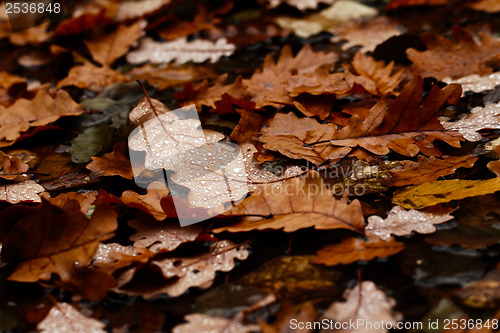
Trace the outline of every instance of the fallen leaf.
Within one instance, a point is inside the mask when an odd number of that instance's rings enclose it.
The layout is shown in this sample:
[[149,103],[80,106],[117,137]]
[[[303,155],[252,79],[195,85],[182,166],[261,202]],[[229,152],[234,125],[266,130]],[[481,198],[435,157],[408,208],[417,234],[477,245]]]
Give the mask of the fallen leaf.
[[500,129],[500,103],[495,104],[488,104],[484,107],[476,107],[470,111],[471,112],[455,122],[442,122],[443,127],[447,130],[456,131],[462,135],[466,140],[475,142],[481,140],[482,136],[478,131],[486,129]]
[[493,193],[500,190],[500,178],[494,178],[485,180],[461,180],[457,179],[438,181],[432,182],[410,187],[404,190],[396,192],[392,199],[393,203],[409,209],[420,209],[425,207],[447,202],[454,200],[459,200],[464,198],[483,195]]
[[134,179],[130,160],[128,156],[128,144],[124,142],[120,142],[115,145],[114,150],[110,153],[106,153],[99,157],[96,156],[92,157],[92,162],[87,165],[86,168],[91,171],[94,177],[99,176],[120,176],[126,179]]
[[167,196],[170,192],[169,190],[163,182],[156,181],[149,184],[146,195],[140,195],[135,192],[130,190],[123,192],[121,197],[121,201],[127,205],[127,206],[137,208],[149,214],[159,221],[164,220],[167,216],[160,205],[160,201],[163,197]]
[[13,180],[25,173],[29,169],[29,165],[23,162],[19,157],[13,156],[12,157],[6,154],[2,151],[0,151],[0,178],[9,180]]
[[83,163],[91,161],[93,156],[97,155],[103,151],[108,151],[112,149],[113,145],[113,139],[114,131],[106,126],[93,126],[95,127],[90,127],[85,130],[78,136],[72,140],[70,149],[72,162],[77,163]]
[[285,3],[298,9],[303,11],[307,9],[317,9],[317,8],[320,2],[321,3],[331,4],[335,2],[335,0],[260,0],[258,1],[267,3],[269,8],[274,8],[278,6],[283,3]]
[[470,75],[453,80],[449,78],[444,78],[443,81],[449,84],[454,83],[461,84],[463,92],[462,97],[468,91],[479,93],[494,89],[495,87],[500,85],[500,72],[496,72],[489,75],[483,76],[475,75],[477,74]]
[[468,283],[458,290],[454,292],[454,296],[459,299],[461,303],[467,306],[475,308],[488,308],[497,309],[500,302],[500,272],[497,268],[488,273],[485,277],[477,281]]
[[377,46],[393,36],[397,36],[404,32],[404,28],[389,21],[387,17],[383,16],[370,20],[353,20],[346,23],[337,29],[336,34],[331,40],[333,42],[348,41],[342,45],[342,50],[346,50],[356,46],[361,46],[359,52],[373,52]]
[[302,180],[298,178],[290,179],[277,188],[269,184],[262,185],[249,197],[245,199],[237,205],[224,213],[225,216],[242,216],[236,224],[212,230],[217,233],[222,231],[241,232],[253,230],[274,229],[282,229],[286,232],[292,232],[299,229],[313,227],[318,230],[333,229],[346,229],[359,232],[364,230],[364,220],[362,215],[360,201],[354,200],[348,204],[346,198],[336,199],[332,190],[327,189],[319,173],[312,171]]
[[172,251],[182,244],[187,242],[191,242],[197,239],[202,230],[201,226],[197,225],[181,227],[179,225],[166,222],[161,223],[157,221],[149,219],[133,219],[129,221],[128,225],[136,230],[136,233],[130,236],[129,239],[134,242],[134,246],[147,248],[154,252]]
[[146,22],[140,20],[128,26],[124,25],[119,25],[117,29],[112,33],[105,35],[102,37],[92,39],[88,39],[84,41],[85,44],[89,50],[94,60],[102,65],[111,66],[115,60],[126,54],[131,46],[139,39],[146,24]]
[[479,0],[479,1],[467,4],[467,7],[473,9],[473,10],[482,11],[489,13],[496,13],[500,12],[500,3],[496,0]]
[[449,39],[440,36],[427,33],[421,37],[428,49],[424,51],[418,51],[411,48],[406,51],[408,57],[413,63],[412,68],[422,76],[427,77],[433,77],[439,80],[449,77],[455,79],[473,74],[483,75],[487,75],[491,74],[494,68],[500,65],[500,40],[482,32],[477,38],[462,28],[455,26],[452,29],[454,39],[458,42],[454,43]]
[[55,36],[75,35],[91,30],[95,27],[99,25],[104,25],[109,23],[109,19],[106,15],[106,11],[105,8],[97,8],[99,9],[87,12],[75,10],[72,17],[62,20],[57,26],[54,32]]
[[440,159],[433,157],[427,158],[420,155],[418,158],[418,162],[410,161],[400,161],[400,166],[389,171],[389,178],[383,181],[385,185],[392,186],[417,185],[438,180],[440,177],[452,174],[458,169],[462,167],[471,168],[477,160],[478,158],[470,155],[462,156],[444,156]]
[[[397,302],[391,297],[387,297],[384,292],[377,288],[375,284],[371,281],[364,281],[359,283],[352,289],[346,290],[343,295],[347,302],[335,302],[326,309],[323,315],[324,318],[332,319],[338,322],[354,322],[361,321],[364,323],[376,323],[384,322],[386,325],[380,325],[384,327],[378,329],[365,325],[358,326],[356,332],[360,333],[385,332],[390,332],[385,328],[390,324],[395,327],[400,317],[399,313],[394,313],[393,308]],[[340,331],[349,332],[349,330],[345,329]]]
[[15,183],[3,185],[0,186],[0,201],[4,201],[13,204],[21,202],[41,202],[39,194],[40,193],[46,190],[44,188],[33,180],[26,180],[19,183]]
[[106,66],[100,67],[94,65],[88,62],[84,63],[86,64],[72,67],[69,72],[68,75],[57,84],[57,88],[60,88],[72,85],[82,89],[87,89],[98,92],[102,92],[108,86],[120,82],[127,82],[128,79],[118,72]]
[[448,0],[391,0],[387,6],[386,5],[386,10],[390,10],[405,7],[412,6],[435,5],[444,5],[448,3]]
[[324,264],[330,266],[341,264],[347,264],[355,262],[359,260],[371,260],[378,257],[382,258],[396,254],[404,249],[404,243],[398,242],[391,238],[382,240],[377,237],[370,237],[366,240],[359,238],[352,237],[343,239],[341,243],[326,245],[321,250],[317,251],[316,255],[312,260],[313,263]]
[[50,197],[49,193],[43,193],[40,195],[53,205],[58,207],[62,209],[66,204],[69,201],[75,200],[79,203],[81,212],[85,215],[87,215],[92,205],[97,197],[98,193],[97,191],[87,192],[82,193],[76,192],[72,192],[62,193],[54,197]]
[[32,100],[22,98],[17,100],[13,105],[7,108],[0,105],[0,146],[5,146],[13,144],[20,135],[31,127],[40,126],[48,124],[63,116],[78,115],[84,112],[83,108],[72,99],[69,94],[62,90],[58,90],[53,97],[47,90],[40,90]]
[[[283,17],[279,17],[275,19],[276,23],[283,28],[292,30],[300,37],[306,38],[321,32],[323,31],[335,33],[342,24],[351,20],[363,18],[370,18],[376,16],[378,12],[376,9],[355,1],[347,0],[339,0],[341,1],[330,2],[334,4],[318,13],[309,15],[303,18]],[[287,0],[290,1],[302,1],[300,0]]]
[[291,333],[295,332],[300,333],[313,333],[315,329],[309,329],[305,328],[296,330],[291,328],[290,322],[294,319],[300,322],[313,322],[317,315],[313,302],[309,301],[296,306],[293,306],[287,303],[283,304],[281,310],[277,316],[276,320],[272,325],[265,322],[260,318],[258,318],[259,323],[262,333]]
[[11,43],[18,46],[31,45],[38,45],[48,41],[53,35],[53,31],[47,31],[50,22],[45,22],[45,23],[19,31],[11,33],[8,36]]
[[37,325],[37,329],[44,333],[51,333],[55,332],[60,333],[90,332],[95,333],[106,333],[105,324],[95,319],[86,317],[68,303],[56,303],[51,309],[46,317]]
[[175,64],[181,64],[189,62],[202,63],[208,60],[211,62],[217,62],[222,56],[230,56],[235,50],[235,45],[228,43],[226,39],[222,38],[218,40],[214,43],[210,41],[200,39],[193,41],[189,41],[184,37],[168,42],[157,42],[148,37],[141,40],[139,48],[128,53],[127,57],[127,61],[132,64],[140,64],[148,61],[155,64],[164,63],[169,63],[175,60]]
[[[39,280],[50,280],[53,273],[58,274],[62,281],[70,281],[75,269],[86,266],[92,258],[101,240],[110,238],[117,227],[117,214],[113,208],[98,202],[90,220],[80,211],[80,206],[76,200],[70,200],[61,208],[52,205],[47,200],[42,200],[42,204],[32,207],[18,205],[10,207],[3,212],[2,249],[2,259],[17,265],[15,269],[9,277],[10,281],[35,282]],[[48,230],[56,230],[59,232],[53,233],[44,232]]]
[[140,1],[134,0],[130,1],[123,1],[118,4],[114,18],[115,21],[120,22],[127,21],[146,16],[154,13],[160,10],[169,6],[173,2],[170,0],[142,0]]
[[180,324],[174,327],[172,331],[174,333],[189,333],[197,331],[197,332],[210,333],[228,332],[235,333],[251,333],[259,330],[259,325],[253,324],[246,324],[230,319],[210,316],[205,314],[193,313],[185,316],[184,319],[188,322],[186,323]]
[[446,214],[436,214],[413,210],[406,211],[405,209],[399,206],[395,206],[391,210],[385,220],[378,216],[370,216],[368,219],[368,224],[366,227],[365,232],[368,237],[373,236],[378,237],[383,240],[387,241],[391,239],[391,234],[399,236],[410,235],[414,231],[423,234],[429,234],[436,231],[435,224],[443,223],[453,219],[453,216]]

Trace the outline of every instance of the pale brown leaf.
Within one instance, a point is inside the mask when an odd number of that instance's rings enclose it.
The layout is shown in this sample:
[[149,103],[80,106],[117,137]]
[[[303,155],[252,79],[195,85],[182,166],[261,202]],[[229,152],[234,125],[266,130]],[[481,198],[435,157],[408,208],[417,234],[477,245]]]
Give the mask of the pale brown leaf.
[[173,329],[172,333],[190,333],[194,332],[213,333],[219,333],[223,332],[230,333],[251,333],[259,330],[259,325],[252,324],[246,325],[239,321],[225,318],[209,316],[205,314],[196,313],[192,314],[189,314],[184,317],[187,323],[177,325]]
[[37,329],[44,333],[106,333],[105,324],[95,319],[86,317],[68,303],[56,303],[51,309],[46,317],[37,325]]
[[26,180],[19,183],[14,183],[0,186],[0,201],[5,201],[13,204],[21,202],[29,201],[36,202],[41,202],[40,195],[38,194],[46,190],[40,185],[32,180]]
[[128,79],[118,72],[106,66],[100,67],[94,65],[88,62],[87,62],[82,65],[73,66],[70,70],[67,76],[58,83],[56,87],[60,88],[72,85],[84,89],[92,90],[98,92],[104,91],[104,88],[113,84],[121,82],[127,82]]
[[462,97],[468,91],[472,91],[478,93],[493,89],[500,84],[500,72],[496,72],[486,76],[480,76],[475,74],[463,77],[453,80],[449,78],[442,79],[443,81],[449,84],[454,83],[461,84],[463,92]]
[[27,164],[22,161],[19,157],[13,156],[12,157],[8,155],[2,151],[0,151],[0,178],[11,180],[15,179],[20,176],[27,171],[28,171],[29,167]]
[[451,131],[455,131],[461,134],[467,141],[477,141],[481,140],[482,136],[478,131],[486,129],[500,129],[500,102],[496,104],[488,104],[484,107],[476,107],[469,112],[466,116],[455,122],[443,122],[442,124],[445,129]]

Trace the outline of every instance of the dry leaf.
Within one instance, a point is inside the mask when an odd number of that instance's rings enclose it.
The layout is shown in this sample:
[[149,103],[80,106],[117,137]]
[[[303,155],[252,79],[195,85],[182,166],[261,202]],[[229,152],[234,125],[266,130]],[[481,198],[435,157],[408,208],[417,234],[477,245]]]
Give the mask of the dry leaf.
[[454,296],[458,298],[464,305],[476,308],[486,308],[497,309],[500,302],[500,271],[497,269],[493,270],[480,280],[468,283],[458,290],[454,292]]
[[[333,2],[332,0],[333,5],[321,11],[321,12],[309,15],[303,18],[283,17],[276,18],[276,23],[283,28],[292,30],[300,37],[306,38],[323,31],[335,33],[342,24],[351,20],[363,18],[370,18],[376,16],[378,12],[376,9],[355,1],[347,0],[340,0]],[[298,2],[302,0],[294,0]]]
[[497,0],[481,0],[472,3],[468,3],[467,6],[468,7],[474,10],[487,12],[488,13],[496,13],[500,12],[500,2]]
[[69,94],[62,90],[58,90],[54,97],[46,90],[43,89],[38,91],[35,97],[31,100],[20,98],[11,106],[7,108],[0,105],[0,146],[5,146],[13,144],[20,135],[31,127],[39,126],[48,124],[63,116],[78,115],[84,112],[83,108],[72,99]]
[[235,45],[228,43],[226,39],[222,38],[218,40],[214,43],[210,41],[200,39],[193,41],[189,41],[184,37],[168,42],[157,42],[148,37],[141,40],[139,48],[130,52],[127,56],[127,61],[132,64],[140,64],[146,62],[157,63],[168,63],[173,61],[177,64],[181,64],[189,62],[202,63],[208,60],[215,62],[224,56],[230,56],[235,50]]
[[2,151],[0,151],[0,178],[9,180],[13,180],[25,173],[29,168],[28,164],[25,164],[19,157],[13,156],[12,157],[6,154]]
[[436,231],[435,224],[443,223],[453,219],[453,216],[446,214],[436,214],[412,210],[407,211],[403,208],[399,206],[395,206],[391,210],[385,220],[378,216],[370,216],[365,230],[367,237],[375,236],[387,241],[391,239],[391,234],[399,236],[410,235],[414,231],[423,234],[429,234]]
[[167,216],[163,210],[160,204],[160,200],[165,196],[169,195],[170,191],[163,182],[156,181],[149,184],[146,195],[140,195],[135,192],[130,190],[123,192],[121,197],[121,201],[127,205],[127,206],[137,208],[153,216],[155,219],[160,221],[165,219]]
[[43,43],[49,40],[53,35],[53,31],[47,31],[49,26],[50,22],[46,22],[41,24],[21,31],[10,33],[8,36],[10,42],[15,45],[19,46],[23,46],[28,44],[31,45],[38,45]]
[[338,28],[336,36],[332,37],[331,42],[337,42],[346,40],[347,42],[342,45],[342,50],[347,50],[352,47],[361,45],[360,52],[374,51],[377,46],[393,36],[397,36],[402,33],[404,28],[390,22],[387,17],[383,16],[370,20],[358,20],[350,21]]
[[283,3],[285,3],[298,9],[303,11],[307,9],[317,9],[317,8],[320,2],[321,3],[331,4],[335,2],[335,0],[260,0],[260,2],[266,2],[269,8],[274,8],[278,6]]
[[466,116],[455,122],[442,122],[443,127],[447,130],[456,131],[462,135],[467,141],[477,141],[481,140],[482,136],[478,131],[486,129],[500,129],[500,102],[496,104],[488,104],[484,107],[476,107],[469,112]]
[[463,180],[455,179],[432,182],[410,187],[404,190],[396,192],[392,198],[392,202],[397,205],[412,209],[420,209],[425,207],[456,200],[493,193],[500,190],[500,177],[486,180]]
[[156,12],[170,5],[172,1],[170,0],[133,0],[129,1],[122,1],[119,3],[114,16],[114,20],[117,22],[127,21],[142,17]]
[[391,238],[383,240],[376,237],[370,237],[366,240],[359,238],[352,237],[343,239],[341,243],[337,244],[332,244],[324,246],[321,250],[317,251],[316,255],[312,260],[312,262],[332,266],[340,264],[347,264],[355,262],[359,260],[371,260],[378,257],[387,257],[396,254],[404,249],[404,243],[398,242]]
[[84,64],[72,67],[69,72],[68,75],[57,84],[57,88],[73,85],[82,89],[88,89],[97,92],[102,92],[104,88],[113,84],[121,82],[127,82],[128,79],[118,72],[106,66],[98,67],[88,62]]
[[98,38],[86,40],[84,42],[91,54],[93,59],[102,65],[111,66],[115,60],[126,54],[131,46],[139,39],[147,23],[146,21],[138,21],[129,26],[121,25],[112,33]]
[[39,194],[40,193],[46,190],[44,188],[33,180],[26,180],[19,183],[14,183],[0,186],[0,201],[4,201],[13,204],[21,202],[41,202]]
[[86,216],[97,197],[98,193],[96,190],[91,192],[80,193],[78,192],[69,192],[60,194],[55,197],[51,197],[47,192],[41,194],[41,196],[51,203],[53,205],[58,207],[63,208],[67,202],[71,200],[75,200],[79,203],[82,213]]
[[[334,320],[338,322],[355,322],[363,320],[364,323],[379,323],[384,322],[383,328],[377,329],[368,325],[360,325],[355,332],[360,333],[389,332],[385,327],[390,324],[395,327],[400,316],[392,310],[396,303],[394,299],[385,295],[383,291],[379,290],[373,282],[369,281],[363,281],[354,288],[346,290],[344,293],[345,302],[335,302],[324,312],[323,317]],[[344,330],[339,330],[339,332],[350,332],[349,328]]]
[[76,309],[68,303],[56,303],[51,309],[45,319],[37,324],[37,329],[44,333],[106,333],[105,324],[95,319],[89,318],[83,315]]
[[200,225],[196,225],[184,227],[168,222],[161,223],[154,220],[141,218],[143,219],[134,219],[129,221],[128,225],[136,230],[136,233],[132,235],[129,239],[134,242],[134,247],[145,247],[154,252],[172,251],[182,244],[187,242],[191,242],[197,239],[203,229]]
[[443,79],[443,81],[449,84],[453,83],[462,84],[463,96],[468,91],[479,93],[494,89],[495,87],[500,85],[500,72],[496,72],[486,76],[480,76],[475,74],[467,76],[454,80],[447,78]]
[[448,0],[391,0],[389,4],[386,6],[386,10],[396,9],[398,8],[412,6],[433,5],[444,5],[448,3]]
[[189,314],[184,317],[187,323],[177,325],[173,329],[172,333],[190,333],[194,332],[213,333],[227,332],[228,333],[251,333],[259,330],[259,326],[254,324],[246,325],[236,320],[210,316],[205,314],[193,313],[194,314]]
[[470,155],[462,156],[444,156],[440,159],[433,157],[427,158],[420,155],[418,158],[418,162],[410,161],[400,161],[400,167],[389,170],[389,178],[383,181],[385,185],[392,186],[417,185],[438,180],[442,176],[453,174],[459,167],[471,168],[477,160],[478,158]]
[[128,144],[124,142],[120,142],[115,145],[114,150],[110,153],[106,153],[99,157],[92,157],[92,162],[87,165],[86,168],[92,171],[92,176],[120,176],[126,179],[133,179],[134,177],[132,170],[130,159],[128,157]]
[[304,180],[297,178],[288,180],[276,189],[270,184],[261,185],[253,194],[231,209],[223,214],[227,216],[241,216],[240,222],[226,227],[221,227],[214,230],[215,233],[224,231],[235,232],[269,229],[282,229],[286,232],[292,232],[299,229],[313,227],[320,230],[341,228],[360,232],[364,229],[364,220],[362,215],[360,201],[354,200],[348,204],[346,198],[336,199],[333,195],[333,191],[327,189],[319,173],[311,170]]
[[494,68],[500,66],[500,40],[482,32],[477,38],[462,28],[456,26],[452,28],[453,35],[457,43],[452,42],[451,40],[440,36],[427,33],[422,35],[422,39],[428,49],[424,51],[418,51],[414,49],[409,49],[405,52],[413,64],[412,68],[424,77],[433,77],[439,80],[449,77],[455,79],[473,74],[486,75],[491,74]]
[[[75,270],[88,264],[97,249],[100,241],[111,237],[117,226],[117,212],[111,207],[104,205],[102,201],[97,203],[95,211],[89,220],[80,210],[80,206],[76,200],[70,200],[61,208],[54,206],[45,200],[42,200],[42,204],[32,207],[18,205],[10,207],[3,211],[2,250],[2,259],[10,263],[17,264],[13,273],[9,276],[9,280],[24,282],[35,282],[39,280],[50,280],[52,274],[58,274],[62,281],[70,281]],[[46,232],[46,230],[57,230],[57,232]]]

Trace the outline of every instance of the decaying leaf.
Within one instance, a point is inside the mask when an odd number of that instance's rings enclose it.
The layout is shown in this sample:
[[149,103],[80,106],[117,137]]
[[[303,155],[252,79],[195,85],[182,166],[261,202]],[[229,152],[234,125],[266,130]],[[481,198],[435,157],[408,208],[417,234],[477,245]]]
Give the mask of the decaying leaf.
[[483,92],[494,89],[495,87],[500,85],[500,72],[496,72],[486,76],[481,76],[474,74],[463,77],[453,80],[449,78],[442,79],[443,81],[449,84],[453,83],[462,84],[463,95],[468,91],[472,91],[478,93]]
[[139,48],[127,54],[127,61],[132,64],[140,64],[146,62],[157,63],[168,63],[173,61],[177,64],[181,64],[189,62],[201,63],[209,60],[214,63],[224,56],[230,56],[235,50],[235,46],[229,43],[223,38],[218,40],[214,43],[210,41],[200,39],[190,42],[184,37],[168,42],[157,42],[148,37],[141,40]]
[[[92,258],[101,240],[109,239],[117,227],[117,211],[99,201],[90,220],[80,210],[80,206],[76,200],[70,200],[61,208],[52,205],[47,200],[42,200],[42,204],[32,207],[17,205],[3,211],[1,236],[3,245],[2,250],[2,259],[10,263],[17,264],[16,269],[8,278],[13,281],[34,282],[41,280],[50,280],[52,273],[58,274],[62,281],[70,281],[75,269],[86,266]],[[58,232],[44,232],[47,230],[57,230]]]
[[130,236],[130,240],[134,242],[134,247],[142,247],[149,248],[152,252],[168,251],[172,251],[182,244],[188,242],[195,241],[203,229],[199,224],[193,226],[181,227],[176,223],[166,222],[161,223],[154,220],[141,218],[129,221],[129,226],[135,229],[136,233]]
[[459,167],[471,168],[477,160],[479,158],[469,155],[464,156],[443,156],[441,159],[433,157],[427,158],[423,156],[418,156],[418,162],[410,161],[401,161],[399,167],[390,170],[388,179],[384,180],[384,183],[391,186],[417,185],[438,180],[442,176],[453,174]]
[[42,321],[37,325],[37,329],[44,333],[73,333],[78,332],[101,333],[106,333],[105,324],[95,319],[86,317],[68,303],[58,303],[53,306],[48,314],[43,321]]
[[435,224],[443,223],[453,219],[453,216],[446,214],[436,214],[412,210],[407,211],[403,208],[399,206],[395,206],[391,210],[385,220],[378,216],[370,216],[365,231],[366,235],[369,237],[373,235],[387,241],[391,239],[391,234],[399,236],[409,235],[414,231],[423,234],[428,234],[436,231]]
[[313,227],[320,230],[341,228],[361,232],[364,227],[364,221],[361,211],[361,206],[358,200],[348,203],[345,197],[341,199],[333,198],[333,192],[326,187],[320,175],[314,171],[310,171],[308,175],[302,180],[298,178],[290,179],[277,188],[269,184],[261,185],[253,194],[231,209],[223,214],[227,216],[241,216],[240,222],[229,226],[217,228],[213,232],[220,232],[224,231],[237,232],[268,229],[282,229],[286,232],[292,232],[299,229]]
[[128,79],[118,72],[106,66],[99,67],[87,62],[85,64],[72,67],[67,76],[58,83],[57,87],[60,88],[73,85],[80,88],[92,90],[97,92],[101,92],[108,86],[120,82],[127,82]]
[[409,209],[418,209],[464,198],[483,195],[493,193],[500,190],[500,178],[496,178],[485,180],[461,180],[457,179],[438,181],[432,182],[410,187],[404,190],[396,192],[392,199],[393,203]]
[[129,26],[121,25],[112,33],[98,38],[86,40],[84,41],[94,60],[102,65],[111,66],[115,60],[126,54],[130,47],[138,40],[142,33],[142,31],[146,25],[146,21],[139,21]]
[[44,188],[33,180],[26,180],[19,183],[15,183],[3,185],[0,186],[0,201],[8,202],[13,204],[21,202],[41,202],[39,194],[40,193],[46,190]]
[[[396,303],[394,299],[385,295],[372,281],[363,281],[354,288],[346,290],[344,294],[345,302],[335,302],[324,312],[323,317],[340,322],[345,322],[361,320],[365,323],[383,322],[387,324],[392,324],[392,327],[395,327],[400,316],[392,310]],[[388,332],[386,326],[382,325],[383,327],[378,329],[366,325],[362,325],[355,331],[359,333]]]
[[[293,30],[297,36],[306,38],[323,31],[335,33],[342,24],[351,20],[362,18],[369,18],[373,17],[377,14],[377,10],[355,1],[347,0],[339,0],[334,2],[330,2],[334,4],[321,12],[309,15],[303,18],[279,17],[275,20],[277,24],[284,28]],[[299,3],[313,3],[318,1],[308,0],[287,0],[288,3],[292,1]],[[278,0],[270,0],[273,1],[280,1]]]
[[84,112],[83,108],[74,101],[66,91],[58,90],[55,95],[51,95],[48,90],[39,90],[34,98],[30,100],[22,98],[17,100],[13,105],[7,108],[0,105],[0,146],[4,146],[11,145],[20,135],[31,127],[46,125],[54,121],[63,116],[78,115]]
[[186,323],[178,325],[173,328],[173,333],[189,333],[193,332],[214,333],[226,332],[237,333],[251,333],[259,330],[259,325],[254,324],[246,325],[237,320],[227,319],[228,318],[215,317],[204,314],[195,313],[186,315],[184,319],[188,322]]
[[29,168],[28,164],[23,163],[19,157],[13,156],[12,157],[6,154],[2,151],[0,151],[0,178],[11,180],[15,179],[25,173]]
[[[353,237],[343,239],[341,243],[327,245],[317,252],[312,262],[320,264],[324,264],[330,266],[341,264],[347,264],[361,260],[371,260],[378,257],[387,257],[396,254],[404,249],[404,244],[395,240],[390,237],[382,240],[377,237],[371,237],[369,236],[367,240]],[[368,230],[365,231],[368,235]]]
[[495,38],[487,34],[482,33],[476,38],[462,28],[456,26],[452,28],[453,36],[457,42],[455,43],[448,39],[440,36],[427,33],[421,37],[428,49],[424,51],[418,51],[414,49],[409,49],[406,51],[409,59],[412,61],[414,69],[424,77],[433,77],[439,80],[449,77],[452,79],[460,78],[471,74],[486,75],[491,74],[494,68],[500,65],[500,39]]
[[484,107],[477,107],[473,109],[469,113],[459,120],[455,122],[443,122],[442,125],[447,130],[456,131],[462,135],[467,141],[478,141],[483,137],[478,131],[486,129],[500,129],[500,103],[496,104],[488,104]]
[[99,157],[92,157],[92,162],[87,165],[86,168],[92,171],[93,176],[120,176],[126,179],[132,179],[134,178],[131,166],[131,163],[128,157],[128,147],[126,142],[120,142],[115,145],[113,152],[104,154]]

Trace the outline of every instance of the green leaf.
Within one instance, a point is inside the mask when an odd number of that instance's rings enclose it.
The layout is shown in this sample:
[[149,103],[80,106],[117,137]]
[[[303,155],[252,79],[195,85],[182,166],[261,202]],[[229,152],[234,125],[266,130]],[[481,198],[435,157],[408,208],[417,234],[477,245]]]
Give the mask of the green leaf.
[[106,126],[97,126],[95,127],[91,127],[87,129],[73,140],[71,149],[72,161],[76,163],[82,163],[90,161],[92,156],[96,156],[100,152],[107,150],[111,150],[113,146],[114,129]]

